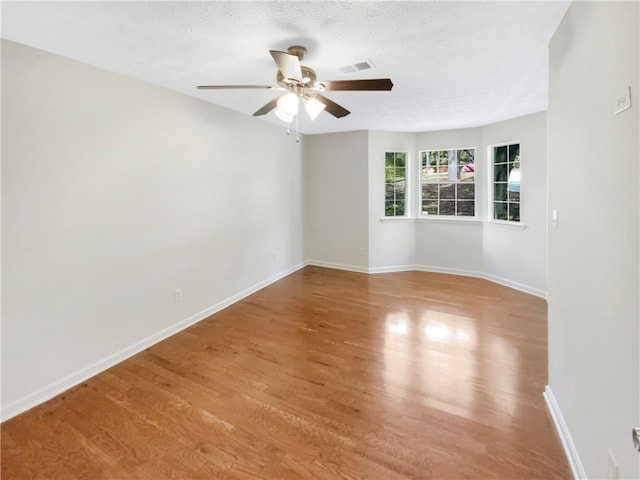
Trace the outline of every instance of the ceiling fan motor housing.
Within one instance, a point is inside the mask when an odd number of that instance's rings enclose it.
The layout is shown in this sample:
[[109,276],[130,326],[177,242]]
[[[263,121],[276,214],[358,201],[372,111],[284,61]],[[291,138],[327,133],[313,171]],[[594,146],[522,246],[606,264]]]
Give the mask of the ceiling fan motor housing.
[[316,88],[320,84],[316,84],[317,78],[315,70],[305,66],[301,66],[302,77],[300,80],[291,78],[285,78],[279,69],[277,73],[277,84],[284,88],[295,93],[299,90],[312,88]]

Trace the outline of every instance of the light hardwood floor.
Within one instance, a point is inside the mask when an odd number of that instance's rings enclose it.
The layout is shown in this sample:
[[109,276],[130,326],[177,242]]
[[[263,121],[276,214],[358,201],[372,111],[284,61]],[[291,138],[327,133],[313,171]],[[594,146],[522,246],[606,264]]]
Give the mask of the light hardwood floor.
[[314,267],[307,267],[49,401],[1,425],[2,479],[227,479],[262,478],[365,479],[490,479],[570,479],[571,474],[542,397],[547,375],[546,303],[541,299],[479,279],[420,272],[368,275]]

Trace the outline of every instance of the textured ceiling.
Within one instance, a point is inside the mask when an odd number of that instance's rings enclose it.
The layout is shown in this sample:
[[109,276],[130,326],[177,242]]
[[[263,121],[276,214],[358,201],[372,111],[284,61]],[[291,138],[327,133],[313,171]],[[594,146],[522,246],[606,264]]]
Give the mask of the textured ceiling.
[[[2,37],[108,69],[248,114],[252,113],[280,93],[266,90],[197,91],[196,84],[275,84],[276,68],[268,49],[285,50],[294,43],[306,46],[309,52],[303,63],[315,69],[320,80],[390,77],[394,84],[392,92],[329,92],[325,95],[353,112],[340,120],[323,112],[313,123],[304,114],[300,116],[300,131],[309,134],[366,129],[412,132],[478,126],[543,110],[547,108],[547,44],[570,3],[565,1],[505,2],[369,2],[299,1],[225,2],[2,2]],[[376,68],[344,75],[339,68],[369,59]],[[272,112],[260,119],[283,125]]]

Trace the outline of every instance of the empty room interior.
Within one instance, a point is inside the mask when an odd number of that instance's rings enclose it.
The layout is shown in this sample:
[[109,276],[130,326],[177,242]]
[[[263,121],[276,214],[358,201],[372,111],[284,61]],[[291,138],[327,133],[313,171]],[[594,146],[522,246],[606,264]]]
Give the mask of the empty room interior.
[[640,76],[639,1],[571,1],[517,2],[375,1],[143,2],[1,2],[1,474],[3,479],[640,479]]

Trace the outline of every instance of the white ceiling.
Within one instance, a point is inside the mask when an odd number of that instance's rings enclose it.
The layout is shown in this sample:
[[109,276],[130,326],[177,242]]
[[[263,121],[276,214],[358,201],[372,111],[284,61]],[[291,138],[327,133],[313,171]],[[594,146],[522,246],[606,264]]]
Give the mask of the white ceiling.
[[[308,134],[366,129],[412,132],[478,126],[547,109],[548,43],[567,8],[569,1],[499,2],[286,1],[232,2],[2,2],[2,37],[69,57],[249,114],[280,94],[269,90],[196,91],[197,84],[275,84],[276,68],[268,49],[283,50],[294,43],[306,46],[309,52],[303,63],[315,69],[320,80],[390,77],[394,84],[392,92],[326,92],[326,96],[353,112],[340,120],[323,113],[312,123],[303,113],[300,117],[300,131]],[[338,68],[370,59],[376,69],[342,75]],[[272,112],[261,119],[282,125]]]

